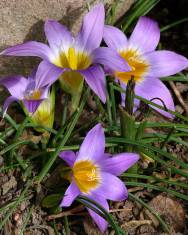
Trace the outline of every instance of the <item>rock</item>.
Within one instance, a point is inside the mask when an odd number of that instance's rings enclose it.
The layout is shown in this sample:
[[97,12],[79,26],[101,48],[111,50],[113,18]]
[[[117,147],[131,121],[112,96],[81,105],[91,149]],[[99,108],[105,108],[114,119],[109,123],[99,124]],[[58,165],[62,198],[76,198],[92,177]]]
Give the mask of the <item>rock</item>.
[[[33,40],[45,42],[45,38],[43,30],[44,25],[44,21],[50,18],[57,20],[66,25],[75,34],[79,30],[80,26],[83,16],[88,10],[88,6],[91,7],[101,1],[97,0],[29,0],[31,1],[25,0],[21,1],[13,0],[1,0],[0,3],[0,51],[10,46],[26,41]],[[35,57],[34,59],[28,58],[17,58],[1,56],[0,61],[0,76],[8,75],[13,74],[28,74],[33,66],[40,62]],[[134,1],[135,0],[123,0],[118,2],[117,10],[116,19],[124,14],[129,8]],[[107,9],[115,0],[104,0],[103,2],[105,3]]]
[[[180,203],[176,200],[174,200],[162,194],[159,195],[151,200],[148,205],[155,210],[155,212],[159,214],[169,226],[172,229],[176,232],[181,232],[185,225],[185,212],[183,208]],[[146,216],[147,219],[148,217],[152,220],[155,227],[156,227],[160,224],[159,223],[156,219],[153,214],[151,214],[148,210],[144,209],[144,213]]]

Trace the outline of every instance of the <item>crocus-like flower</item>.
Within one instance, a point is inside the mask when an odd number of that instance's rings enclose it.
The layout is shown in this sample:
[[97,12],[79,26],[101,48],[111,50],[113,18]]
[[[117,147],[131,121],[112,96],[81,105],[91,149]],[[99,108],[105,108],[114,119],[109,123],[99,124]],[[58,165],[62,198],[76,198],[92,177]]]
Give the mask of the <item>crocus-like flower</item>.
[[[34,124],[39,125],[50,128],[54,127],[53,126],[54,121],[55,105],[55,89],[52,88],[52,90],[50,94],[49,92],[47,99],[43,100],[39,106],[38,107],[34,114],[30,117],[31,120]],[[39,132],[45,132],[47,131],[41,128],[34,128]]]
[[5,114],[10,104],[14,101],[22,101],[24,105],[29,113],[34,113],[42,101],[48,97],[49,89],[50,85],[55,82],[55,80],[59,77],[61,73],[61,69],[56,69],[54,70],[52,66],[49,62],[45,61],[42,61],[38,67],[37,72],[36,70],[32,72],[28,79],[22,76],[13,76],[7,77],[0,79],[0,85],[1,85],[5,86],[8,90],[10,92],[11,96],[7,98],[4,104],[3,109],[3,114]]
[[99,47],[102,40],[104,25],[104,21],[105,13],[103,4],[100,4],[96,6],[84,17],[83,24],[80,31],[75,38],[71,34],[66,27],[53,20],[47,20],[45,23],[44,29],[49,45],[49,46],[39,42],[31,41],[5,49],[1,54],[3,55],[16,56],[37,56],[51,63],[54,71],[61,68],[64,80],[71,86],[79,86],[82,79],[84,78],[93,91],[98,95],[103,102],[106,102],[105,82],[105,78],[103,70],[99,64],[104,65],[116,70],[125,71],[131,70],[126,62],[120,57],[116,51],[109,48]]
[[[135,90],[136,95],[138,95],[150,100],[159,105],[163,105],[163,102],[168,109],[174,111],[174,103],[171,95],[169,91],[165,85],[161,82],[159,78],[175,74],[188,67],[188,60],[184,57],[175,53],[170,51],[164,50],[155,51],[160,39],[160,30],[156,22],[146,17],[140,17],[140,18],[129,39],[127,39],[123,32],[118,29],[114,27],[109,25],[105,26],[104,33],[104,39],[107,45],[111,48],[115,49],[119,54],[123,58],[127,61],[131,68],[131,71],[127,72],[123,72],[116,70],[113,71],[114,76],[119,80],[122,86],[126,88],[126,85],[129,79],[134,78],[136,83]],[[172,115],[160,109],[155,108],[159,112],[167,117],[171,118]],[[136,105],[138,105],[140,101],[135,100]]]
[[[104,131],[100,124],[98,124],[93,128],[89,131],[82,144],[78,153],[76,154],[71,151],[65,151],[60,153],[60,157],[72,168],[71,183],[66,191],[63,199],[60,205],[61,207],[65,207],[70,206],[77,196],[82,195],[86,196],[91,199],[97,202],[102,206],[109,212],[109,207],[107,201],[109,199],[115,201],[119,201],[127,199],[128,195],[127,189],[124,184],[117,176],[121,174],[138,161],[139,157],[136,153],[121,153],[111,157],[110,154],[104,153],[105,147],[105,140]],[[88,209],[89,213],[102,232],[104,232],[107,227],[107,222],[100,216],[94,212],[90,209]]]

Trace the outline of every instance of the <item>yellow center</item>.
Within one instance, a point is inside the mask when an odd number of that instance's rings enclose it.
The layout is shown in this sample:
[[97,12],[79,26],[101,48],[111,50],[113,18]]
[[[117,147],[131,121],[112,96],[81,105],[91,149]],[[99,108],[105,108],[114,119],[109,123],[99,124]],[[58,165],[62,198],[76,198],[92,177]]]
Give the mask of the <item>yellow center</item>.
[[134,78],[135,81],[138,82],[142,81],[144,74],[148,71],[149,67],[148,63],[144,60],[136,50],[131,50],[124,50],[119,52],[119,53],[128,63],[131,68],[131,71],[127,72],[116,72],[115,74],[118,79],[127,84],[128,81],[132,78]]
[[64,68],[69,68],[73,70],[76,70],[85,69],[89,67],[91,63],[91,59],[90,59],[89,55],[84,52],[78,51],[76,51],[74,47],[70,47],[67,52],[62,52],[53,62],[56,66]]
[[41,94],[40,90],[34,90],[32,91],[31,91],[25,94],[25,99],[28,100],[39,100],[41,98]]
[[100,183],[100,172],[99,168],[90,161],[88,160],[84,160],[76,163],[75,164],[73,167],[73,175],[76,183],[81,192],[85,193],[89,193],[89,192],[97,187]]

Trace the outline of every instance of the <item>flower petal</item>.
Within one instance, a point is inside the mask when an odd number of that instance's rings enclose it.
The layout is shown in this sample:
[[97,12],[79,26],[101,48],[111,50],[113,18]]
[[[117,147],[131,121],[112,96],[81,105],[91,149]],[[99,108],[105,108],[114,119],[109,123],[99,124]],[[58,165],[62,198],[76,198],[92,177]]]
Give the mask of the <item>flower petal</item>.
[[76,159],[76,156],[74,152],[72,151],[61,151],[59,155],[61,159],[63,159],[71,168],[73,166]]
[[82,144],[81,145],[76,162],[81,160],[85,160],[89,159],[90,160],[97,161],[103,157],[104,155],[105,145],[105,141],[104,130],[101,125],[102,124],[98,124],[90,130],[87,134]]
[[[175,111],[175,108],[172,96],[171,96],[170,92],[166,86],[159,80],[161,79],[151,77],[147,77],[144,81],[135,87],[135,94],[140,96],[162,106],[163,106],[163,101],[167,108],[173,111]],[[173,115],[167,112],[157,108],[150,106],[159,112],[163,115],[169,118],[173,118]]]
[[104,104],[106,101],[106,88],[105,79],[105,75],[102,69],[99,65],[98,65],[90,67],[86,70],[83,70],[79,72],[84,76],[85,80],[90,87],[94,92],[101,100]]
[[89,52],[89,53],[96,48],[99,47],[100,44],[102,40],[104,25],[104,21],[105,13],[103,4],[98,4],[85,16],[83,22],[82,27],[76,38],[76,45],[83,50],[85,50]]
[[30,41],[22,44],[19,44],[15,46],[10,47],[1,52],[0,55],[17,56],[36,56],[46,60],[49,60],[49,56],[50,58],[52,54],[50,48],[46,45],[42,43],[34,41]]
[[92,57],[93,63],[98,63],[108,67],[110,69],[114,71],[130,71],[130,68],[127,62],[113,49],[105,47],[99,47],[93,51],[91,55]]
[[142,52],[149,52],[155,50],[159,42],[160,36],[160,30],[157,22],[147,17],[140,17],[139,20],[134,29],[129,40],[129,45],[130,49],[132,47],[141,51]]
[[10,96],[5,100],[3,107],[2,113],[3,119],[5,115],[7,111],[7,110],[11,103],[15,101],[19,101],[16,97]]
[[[88,208],[87,209],[90,215],[97,225],[102,233],[107,229],[108,223],[108,222],[92,210]],[[106,211],[109,211],[109,206],[106,199],[103,198],[99,195],[94,194],[88,197],[95,201],[100,205],[106,209]]]
[[28,111],[28,112],[33,114],[37,109],[38,107],[44,99],[36,100],[28,100],[24,99],[23,102],[25,106]]
[[127,38],[123,32],[117,28],[109,25],[105,25],[104,30],[104,34],[103,36],[104,40],[108,47],[112,48],[118,51],[123,49],[127,47]]
[[116,155],[111,158],[105,160],[101,162],[100,163],[101,167],[102,165],[102,170],[111,174],[116,175],[116,176],[121,174],[127,170],[129,168],[135,164],[139,159],[139,155],[135,153],[121,153]]
[[52,20],[50,19],[45,22],[44,30],[50,46],[55,52],[61,50],[59,49],[66,51],[67,48],[72,44],[73,40],[72,36],[70,32],[65,26],[54,20]]
[[128,192],[123,182],[117,177],[109,173],[105,172],[101,172],[101,185],[92,193],[95,193],[99,195],[101,195],[101,197],[115,201],[119,201],[127,199],[128,195]]
[[80,192],[74,181],[73,181],[68,188],[65,193],[62,201],[60,205],[60,207],[66,207],[70,206],[75,199],[80,193]]
[[45,86],[49,86],[53,84],[59,77],[62,73],[63,73],[64,69],[57,67],[49,62],[47,61],[42,61],[39,65],[38,69],[36,73],[36,80],[35,78],[36,85],[36,89],[38,89]]
[[21,76],[9,76],[11,77],[6,77],[0,80],[0,85],[2,85],[6,87],[12,96],[16,97],[18,99],[23,99],[24,93],[27,86],[28,81],[27,80],[27,79]]
[[163,51],[157,51],[146,54],[146,58],[149,60],[151,68],[148,74],[148,76],[159,77],[169,76],[177,73],[188,67],[188,59],[183,56],[171,51],[161,50]]

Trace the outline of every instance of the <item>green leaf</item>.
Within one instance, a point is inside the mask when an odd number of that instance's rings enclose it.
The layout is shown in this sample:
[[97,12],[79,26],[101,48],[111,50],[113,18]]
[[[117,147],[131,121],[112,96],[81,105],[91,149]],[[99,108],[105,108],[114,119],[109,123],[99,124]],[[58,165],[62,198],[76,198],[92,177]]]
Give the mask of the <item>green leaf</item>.
[[50,208],[55,207],[58,205],[59,205],[60,199],[61,201],[62,195],[60,194],[53,194],[46,196],[42,201],[42,206],[46,208]]

